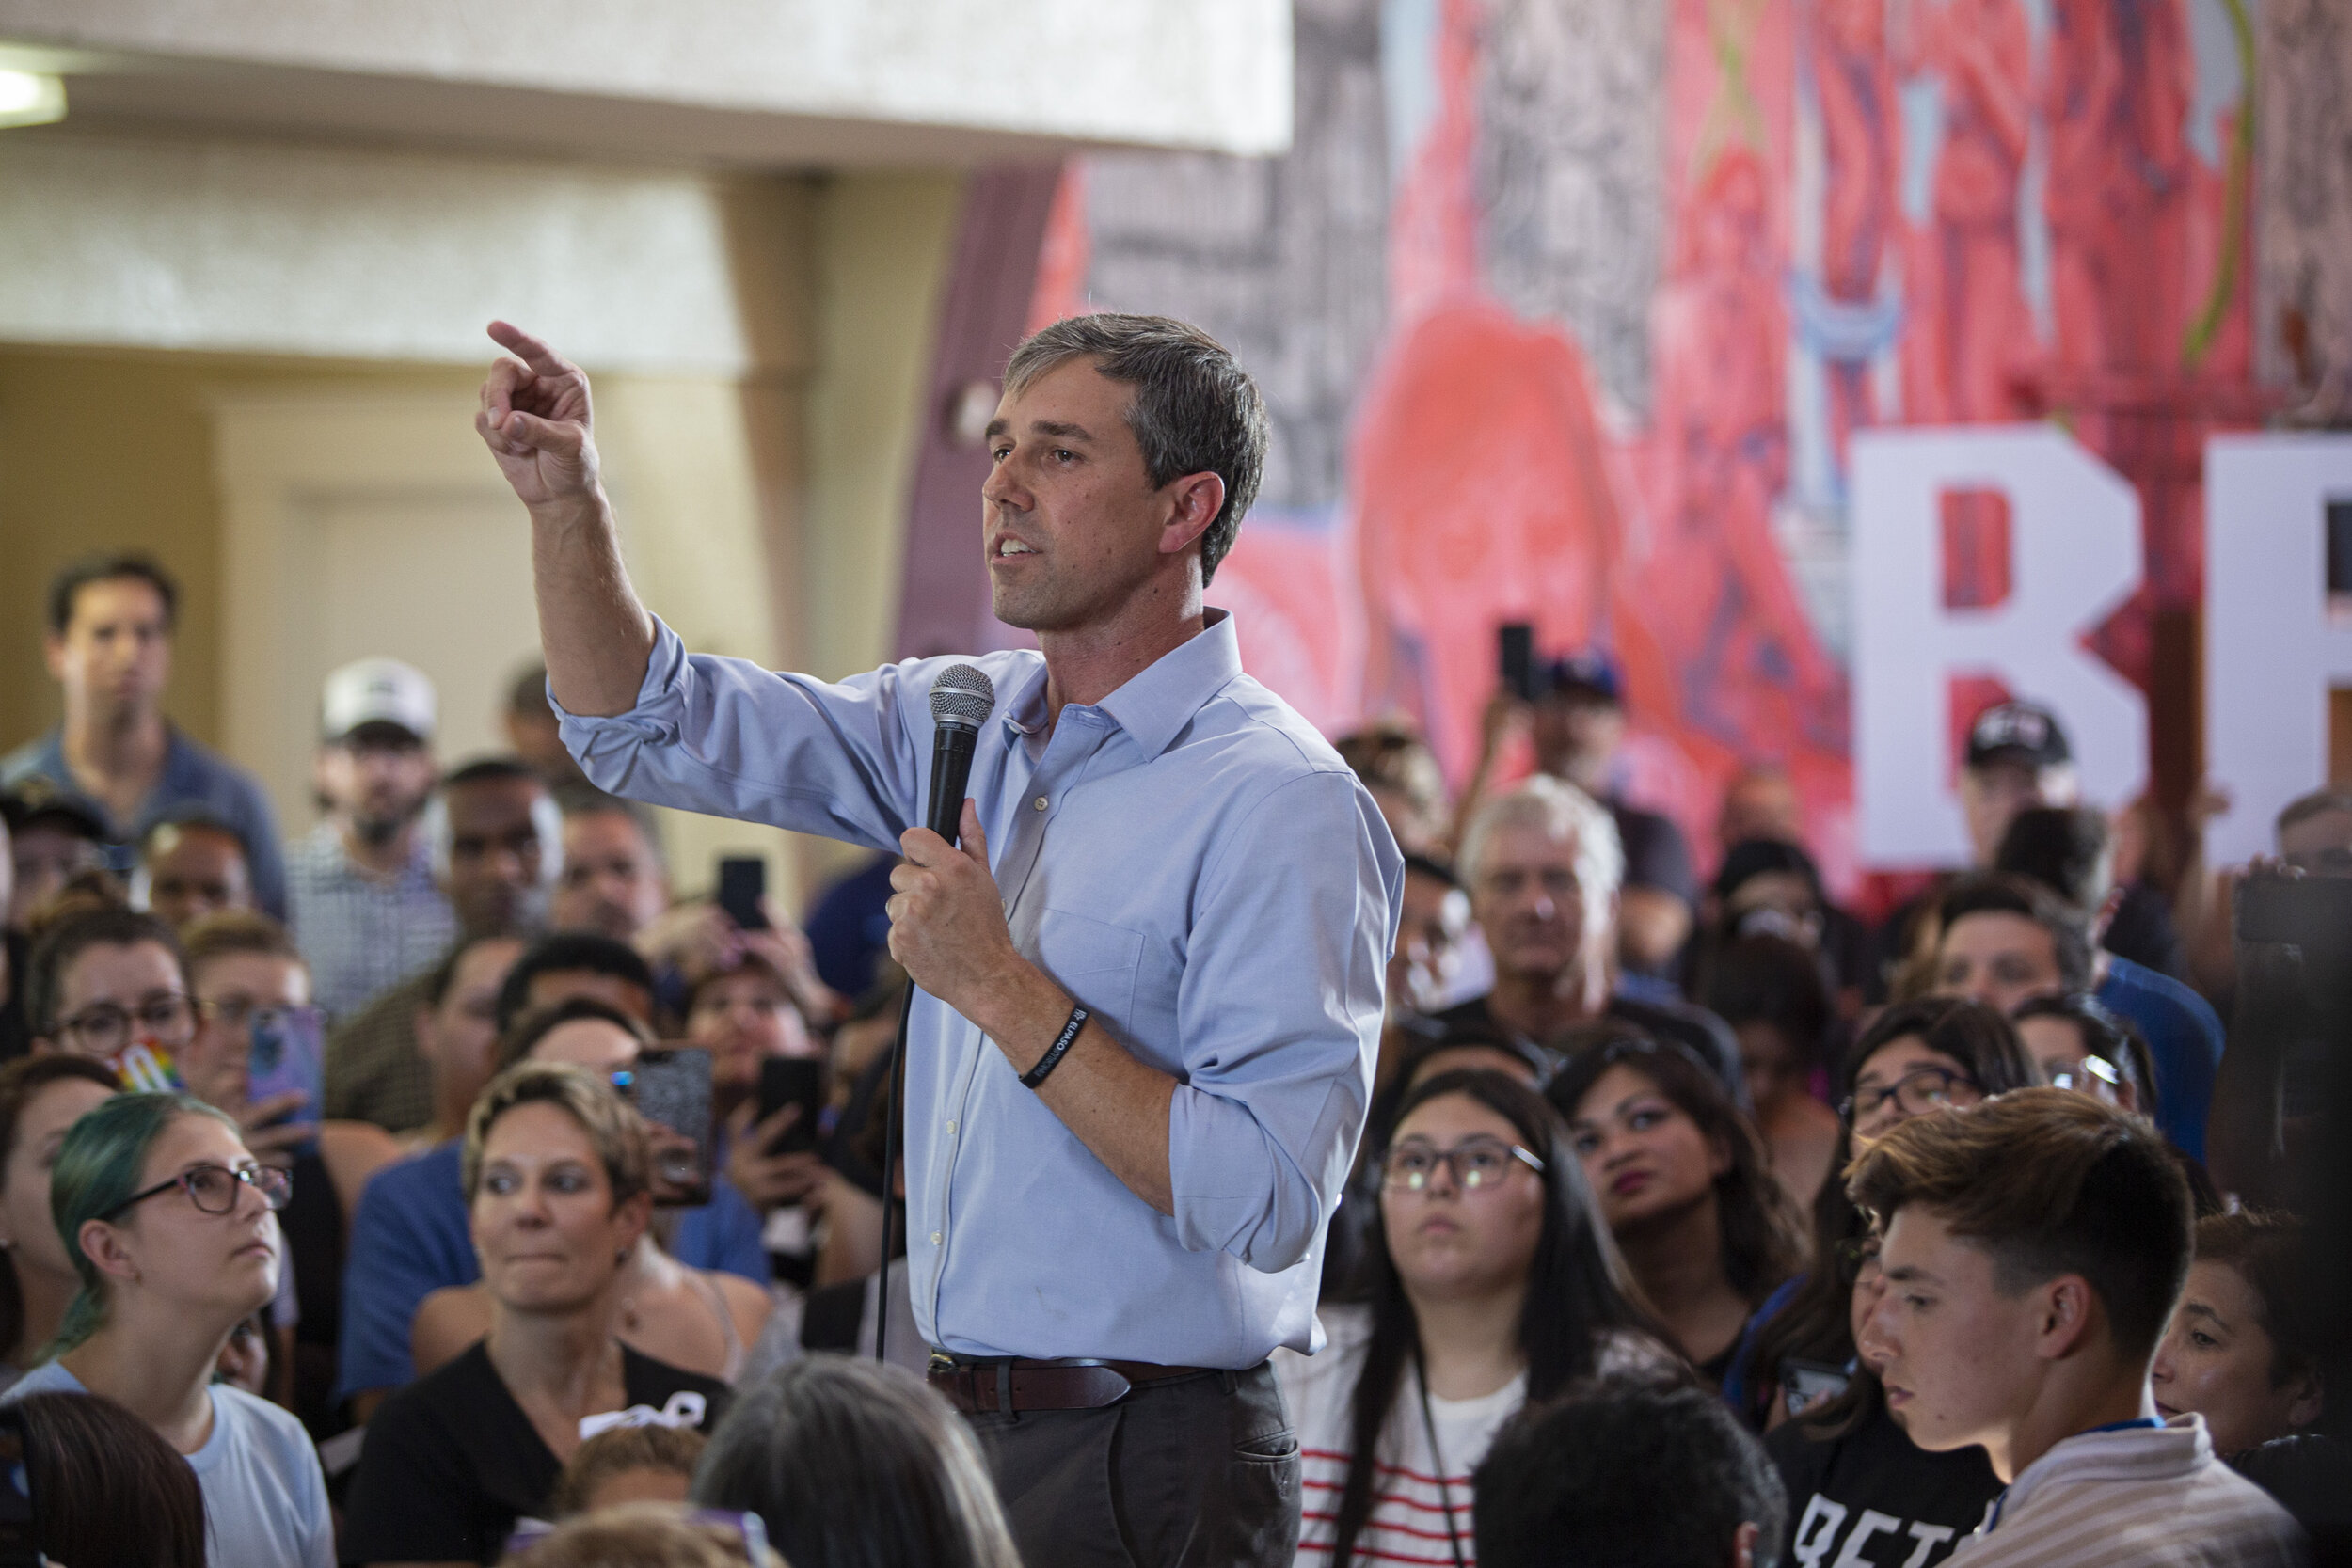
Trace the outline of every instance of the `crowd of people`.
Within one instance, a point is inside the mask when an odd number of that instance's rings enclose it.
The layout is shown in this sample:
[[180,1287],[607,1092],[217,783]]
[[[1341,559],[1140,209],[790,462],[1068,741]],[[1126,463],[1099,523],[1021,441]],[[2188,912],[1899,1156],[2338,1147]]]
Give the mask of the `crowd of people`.
[[[806,914],[685,895],[648,812],[591,786],[565,752],[539,670],[515,681],[504,753],[441,766],[432,683],[389,657],[335,670],[319,694],[314,828],[285,839],[259,784],[164,719],[179,592],[152,561],[114,555],[66,571],[49,597],[47,648],[63,722],[0,760],[0,1367],[42,1550],[65,1563],[1015,1564],[1020,1559],[970,1425],[924,1382],[905,1270],[884,1257],[891,1032],[907,981],[885,949],[888,860],[843,878]],[[2309,1116],[2315,1046],[2290,1041],[2270,1082],[2223,1074],[2224,1014],[2261,998],[2230,960],[2228,879],[2177,851],[2152,811],[2107,816],[2079,801],[2063,721],[2025,702],[1992,707],[1971,727],[1961,786],[1978,862],[1871,921],[1836,902],[1807,848],[1796,786],[1766,765],[1738,778],[1704,850],[1620,790],[1624,695],[1607,658],[1585,652],[1547,668],[1535,699],[1497,698],[1481,760],[1457,799],[1410,726],[1386,722],[1337,742],[1406,856],[1370,1118],[1323,1251],[1320,1353],[1276,1352],[1273,1370],[1302,1466],[1300,1564],[1790,1564],[2290,1563],[2342,1533],[2344,1465],[2283,1146],[2232,1135],[2249,1096]],[[2281,816],[2280,863],[2314,877],[2352,870],[2352,796],[2319,793]]]

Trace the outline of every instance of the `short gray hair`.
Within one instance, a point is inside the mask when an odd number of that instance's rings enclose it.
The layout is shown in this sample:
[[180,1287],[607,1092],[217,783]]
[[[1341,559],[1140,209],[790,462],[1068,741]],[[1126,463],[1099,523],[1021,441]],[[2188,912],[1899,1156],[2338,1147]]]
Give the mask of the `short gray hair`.
[[1546,774],[1536,774],[1479,807],[1465,831],[1457,868],[1463,886],[1474,895],[1488,844],[1495,832],[1505,827],[1536,827],[1556,841],[1574,838],[1576,873],[1587,908],[1588,930],[1606,917],[1606,904],[1620,889],[1624,873],[1624,853],[1615,822],[1609,811],[1578,787]]
[[1207,583],[1229,550],[1260,486],[1270,434],[1269,417],[1253,381],[1230,353],[1200,328],[1171,318],[1103,312],[1064,318],[1034,334],[1016,348],[1006,369],[1006,390],[1015,393],[1073,358],[1091,357],[1103,376],[1136,388],[1126,420],[1142,451],[1149,482],[1155,490],[1186,474],[1214,471],[1225,483],[1224,506],[1200,537],[1202,578]]

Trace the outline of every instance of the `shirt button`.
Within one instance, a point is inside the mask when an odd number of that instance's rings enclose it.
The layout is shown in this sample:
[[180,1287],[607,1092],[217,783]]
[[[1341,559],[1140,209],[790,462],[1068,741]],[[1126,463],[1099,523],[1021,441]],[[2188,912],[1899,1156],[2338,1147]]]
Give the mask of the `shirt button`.
[[958,1125],[956,1121],[951,1119],[946,1123],[946,1132],[951,1136],[956,1133]]
[[930,1243],[935,1246],[942,1244],[944,1238],[944,1232],[935,1231],[930,1234]]
[[1048,807],[1048,798],[1041,795],[1034,799],[1033,805],[1034,809],[1040,812],[1045,811]]

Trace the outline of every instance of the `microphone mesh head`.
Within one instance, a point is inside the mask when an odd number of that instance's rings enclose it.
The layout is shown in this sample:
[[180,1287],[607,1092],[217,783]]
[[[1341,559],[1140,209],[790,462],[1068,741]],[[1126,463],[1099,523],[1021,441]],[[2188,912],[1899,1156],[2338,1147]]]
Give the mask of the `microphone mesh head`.
[[930,704],[935,722],[955,724],[977,729],[993,709],[994,698],[993,684],[983,673],[969,664],[954,664],[940,674],[930,692]]

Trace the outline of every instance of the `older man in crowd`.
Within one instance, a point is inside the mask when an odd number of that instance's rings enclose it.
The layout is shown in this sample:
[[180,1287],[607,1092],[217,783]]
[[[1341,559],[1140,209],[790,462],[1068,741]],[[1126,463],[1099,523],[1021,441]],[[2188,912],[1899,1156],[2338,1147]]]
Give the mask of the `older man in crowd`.
[[1660,1037],[1683,1043],[1719,1071],[1735,1096],[1744,1095],[1736,1040],[1719,1019],[1689,1004],[1629,996],[1618,987],[1616,967],[1618,895],[1624,863],[1611,814],[1576,786],[1539,773],[1478,809],[1464,836],[1459,874],[1470,895],[1471,912],[1494,958],[1494,990],[1438,1015],[1448,1029],[1478,1029],[1549,1050],[1564,1030],[1605,1017],[1638,1025]]

